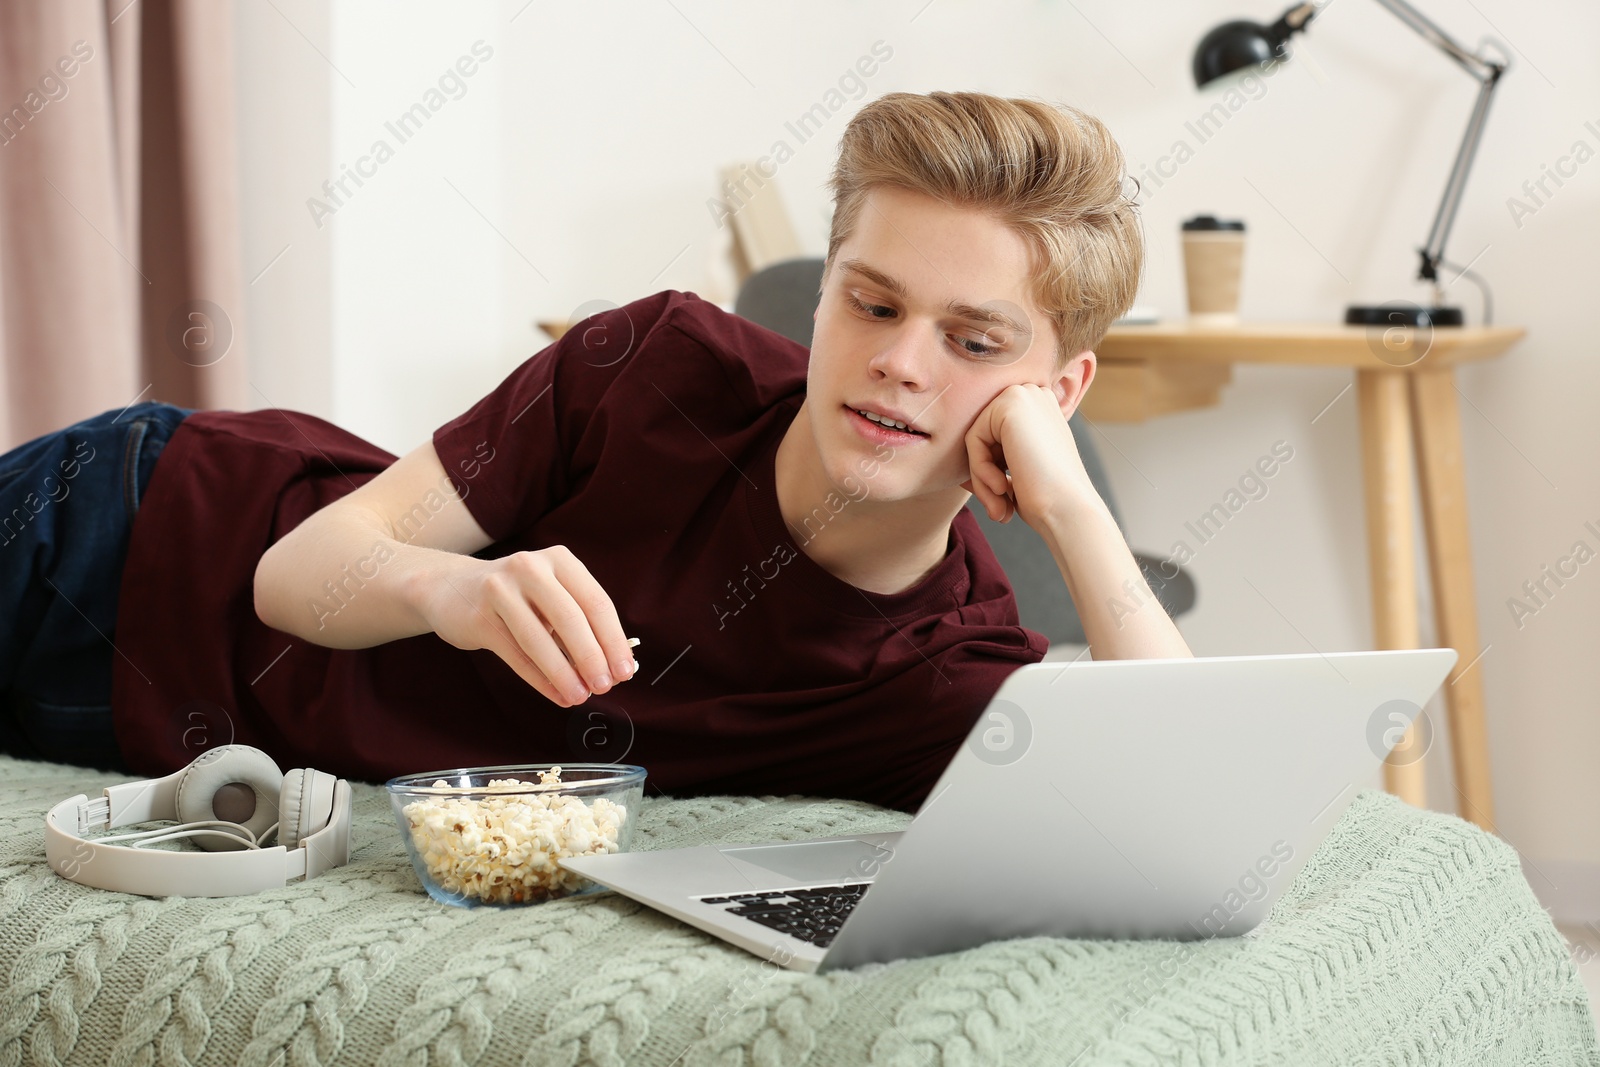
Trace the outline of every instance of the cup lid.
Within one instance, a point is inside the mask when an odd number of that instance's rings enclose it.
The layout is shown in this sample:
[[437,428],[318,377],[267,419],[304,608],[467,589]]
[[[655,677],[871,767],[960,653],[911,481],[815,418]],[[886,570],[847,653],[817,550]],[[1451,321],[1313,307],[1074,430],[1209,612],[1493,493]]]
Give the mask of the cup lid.
[[1245,231],[1245,225],[1242,220],[1221,220],[1211,214],[1197,216],[1182,223],[1180,228],[1184,231]]

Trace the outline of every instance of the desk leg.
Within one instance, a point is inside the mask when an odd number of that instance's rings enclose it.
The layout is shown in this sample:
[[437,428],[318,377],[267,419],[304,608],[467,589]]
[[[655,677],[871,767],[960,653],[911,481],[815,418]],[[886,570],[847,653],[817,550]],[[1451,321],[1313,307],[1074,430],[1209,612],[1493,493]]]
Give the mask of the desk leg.
[[[1414,649],[1420,642],[1415,554],[1415,531],[1412,517],[1413,485],[1412,432],[1407,374],[1398,370],[1356,370],[1360,414],[1370,577],[1376,647],[1382,649]],[[1416,807],[1426,807],[1424,768],[1414,726],[1408,729],[1384,765],[1386,789]]]
[[1448,709],[1460,816],[1494,832],[1493,809],[1487,745],[1479,645],[1460,434],[1459,409],[1455,393],[1453,370],[1448,365],[1411,374],[1412,418],[1437,629],[1440,643],[1456,649],[1458,658],[1443,689]]

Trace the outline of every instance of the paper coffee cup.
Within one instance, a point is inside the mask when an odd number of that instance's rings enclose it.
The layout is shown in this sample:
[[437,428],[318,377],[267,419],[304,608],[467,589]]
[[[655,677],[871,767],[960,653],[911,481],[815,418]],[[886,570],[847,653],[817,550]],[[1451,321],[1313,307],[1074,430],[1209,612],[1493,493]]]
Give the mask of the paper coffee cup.
[[1182,233],[1187,299],[1191,321],[1197,325],[1231,325],[1238,323],[1238,307],[1245,237],[1245,223],[1235,220],[1222,220],[1210,215],[1201,215],[1182,223]]

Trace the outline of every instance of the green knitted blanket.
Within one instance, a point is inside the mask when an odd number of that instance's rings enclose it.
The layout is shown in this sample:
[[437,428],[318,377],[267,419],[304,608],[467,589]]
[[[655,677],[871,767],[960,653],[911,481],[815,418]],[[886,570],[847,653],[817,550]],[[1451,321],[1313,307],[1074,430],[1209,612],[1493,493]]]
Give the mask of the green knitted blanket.
[[[812,976],[782,970],[616,894],[602,893],[513,910],[456,910],[425,897],[404,854],[381,787],[356,784],[353,863],[307,883],[243,899],[144,898],[77,887],[44,865],[42,815],[54,801],[116,780],[89,770],[0,758],[0,1064],[239,1064],[261,1067],[320,1064],[709,1065],[1247,1064],[1600,1065],[1593,1017],[1563,941],[1533,896],[1510,846],[1466,823],[1371,791],[1360,795],[1260,928],[1245,938],[1193,943],[1015,939],[949,955]],[[645,802],[635,846],[646,849],[902,829],[910,817],[859,803],[796,797],[719,797]],[[965,891],[969,883],[958,870],[940,891]]]

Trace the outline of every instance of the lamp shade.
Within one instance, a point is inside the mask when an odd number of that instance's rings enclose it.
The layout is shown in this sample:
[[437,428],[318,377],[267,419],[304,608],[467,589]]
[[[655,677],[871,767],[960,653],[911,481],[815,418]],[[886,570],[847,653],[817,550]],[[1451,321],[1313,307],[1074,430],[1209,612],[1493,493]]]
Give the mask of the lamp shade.
[[1198,88],[1218,78],[1242,69],[1259,65],[1284,56],[1283,46],[1286,38],[1274,27],[1247,20],[1236,20],[1219,25],[1206,34],[1196,47],[1193,58],[1193,74]]

